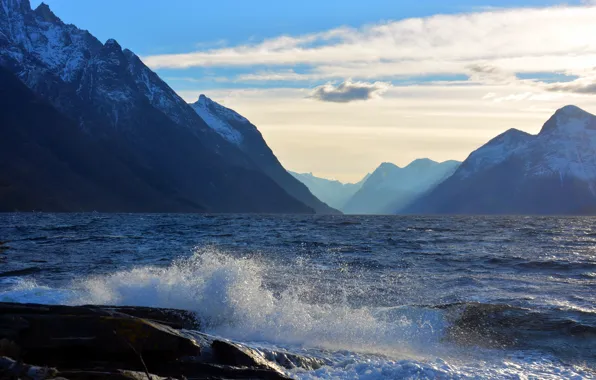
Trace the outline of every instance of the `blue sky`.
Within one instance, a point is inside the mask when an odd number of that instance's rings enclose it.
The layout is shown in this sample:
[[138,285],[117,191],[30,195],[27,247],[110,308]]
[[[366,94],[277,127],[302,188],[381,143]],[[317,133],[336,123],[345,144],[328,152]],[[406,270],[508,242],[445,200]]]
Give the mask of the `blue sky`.
[[[512,7],[538,7],[561,4],[561,1],[519,0],[505,0],[481,2],[471,0],[449,1],[440,0],[420,1],[376,0],[305,0],[297,1],[253,0],[249,1],[237,0],[202,1],[192,0],[145,0],[141,1],[105,0],[44,0],[54,12],[65,21],[89,30],[102,41],[112,37],[140,55],[185,52],[198,46],[215,46],[223,41],[231,45],[273,37],[283,34],[295,35],[321,31],[345,25],[356,27],[385,20],[397,20],[406,18],[477,11],[482,9]],[[31,0],[32,7],[36,7],[41,1]],[[580,1],[567,1],[568,4],[580,4]]]
[[[513,127],[534,133],[558,107],[573,103],[595,112],[596,72],[596,1],[503,0],[490,2],[471,1],[311,0],[300,1],[242,0],[199,1],[191,0],[117,0],[45,0],[62,20],[88,30],[102,41],[113,38],[136,53],[187,101],[193,101],[202,93],[241,113],[255,123],[286,168],[354,182],[386,160],[403,166],[415,158],[428,157],[439,161],[451,159],[463,160],[473,150],[502,131]],[[32,0],[33,8],[41,2]]]

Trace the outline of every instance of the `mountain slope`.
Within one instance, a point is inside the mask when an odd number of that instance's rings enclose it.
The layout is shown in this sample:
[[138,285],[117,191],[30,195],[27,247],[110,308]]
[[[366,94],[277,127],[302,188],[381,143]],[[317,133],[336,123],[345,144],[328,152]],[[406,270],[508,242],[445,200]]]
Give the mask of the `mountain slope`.
[[343,209],[344,213],[355,214],[392,214],[400,211],[411,202],[450,176],[456,169],[460,163],[456,161],[448,161],[440,163],[427,159],[419,159],[402,168],[390,163],[384,163],[379,166],[346,204]]
[[[44,3],[32,11],[27,0],[0,0],[0,64],[15,75],[40,98],[54,107],[144,183],[170,202],[189,204],[183,211],[196,211],[197,207],[212,212],[286,212],[312,213],[312,209],[290,195],[278,185],[243,151],[223,138],[211,128],[168,86],[129,50],[123,50],[115,40],[108,40],[104,45],[86,31],[64,24]],[[145,204],[144,210],[151,210],[153,205]]]
[[314,176],[312,173],[297,173],[289,171],[289,173],[309,188],[310,191],[318,198],[332,207],[342,210],[347,201],[359,190],[371,174],[367,174],[359,183],[349,183],[345,184],[336,180],[330,180]]
[[567,106],[558,110],[546,123],[538,135],[532,135],[516,130],[510,130],[495,138],[471,154],[451,178],[444,182],[427,195],[408,207],[407,211],[411,213],[460,214],[583,214],[596,212],[596,117],[574,106]]
[[146,210],[146,205],[151,205],[150,211],[184,210],[205,211],[200,204],[181,203],[163,198],[159,193],[143,182],[91,138],[80,130],[76,124],[58,112],[50,105],[38,99],[24,84],[5,69],[0,68],[0,211],[24,210],[85,211],[99,210],[132,212]]
[[338,212],[319,200],[305,185],[296,179],[286,171],[266,143],[258,129],[248,120],[234,111],[215,102],[202,94],[197,101],[191,105],[197,114],[215,131],[228,142],[237,146],[242,151],[265,173],[289,194],[314,210],[318,213],[328,214]]

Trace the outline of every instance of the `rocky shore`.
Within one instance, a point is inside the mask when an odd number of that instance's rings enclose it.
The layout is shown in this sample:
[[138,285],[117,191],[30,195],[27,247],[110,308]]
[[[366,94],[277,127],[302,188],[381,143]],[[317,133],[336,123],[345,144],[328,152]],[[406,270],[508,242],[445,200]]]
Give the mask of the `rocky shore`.
[[294,368],[315,369],[325,364],[318,359],[299,356],[283,352],[262,352],[230,341],[200,333],[200,324],[191,313],[179,310],[135,307],[89,306],[55,306],[31,304],[0,303],[0,379],[67,379],[72,380],[97,379],[288,379],[287,370]]

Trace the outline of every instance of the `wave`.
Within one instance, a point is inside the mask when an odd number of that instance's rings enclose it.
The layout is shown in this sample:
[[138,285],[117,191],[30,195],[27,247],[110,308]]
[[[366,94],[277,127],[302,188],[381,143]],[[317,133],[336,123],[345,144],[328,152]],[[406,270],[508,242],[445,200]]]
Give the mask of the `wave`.
[[[564,313],[552,314],[504,305],[494,305],[470,302],[444,305],[409,305],[389,307],[354,307],[348,302],[349,294],[332,302],[319,302],[326,297],[316,296],[319,289],[305,281],[298,281],[296,271],[287,263],[282,267],[258,257],[240,257],[211,248],[197,251],[192,257],[177,260],[166,267],[145,266],[98,276],[81,278],[62,288],[53,288],[28,280],[18,280],[7,290],[0,293],[0,301],[64,304],[96,304],[177,308],[194,312],[207,333],[243,342],[259,342],[297,349],[309,347],[334,356],[334,368],[324,368],[313,374],[318,377],[354,377],[364,368],[389,374],[425,377],[443,376],[456,370],[449,365],[436,361],[436,357],[462,357],[478,354],[478,350],[489,350],[492,356],[504,355],[503,349],[541,349],[559,355],[557,348],[567,349],[571,355],[594,362],[593,351],[596,334],[596,323],[581,323]],[[276,287],[274,280],[285,274],[283,287]],[[586,316],[592,321],[596,314]]]
[[54,289],[38,285],[31,281],[25,282],[0,295],[2,301],[80,304],[126,305],[175,308],[194,311],[207,332],[243,341],[263,341],[294,345],[306,345],[328,349],[341,349],[401,355],[438,344],[443,326],[441,310],[418,308],[352,308],[345,302],[323,303],[309,302],[316,290],[306,284],[288,284],[281,290],[268,285],[265,278],[277,276],[281,269],[270,263],[263,262],[257,257],[238,257],[224,254],[214,249],[199,251],[189,258],[177,260],[165,268],[147,266],[100,276],[78,279],[66,289]]

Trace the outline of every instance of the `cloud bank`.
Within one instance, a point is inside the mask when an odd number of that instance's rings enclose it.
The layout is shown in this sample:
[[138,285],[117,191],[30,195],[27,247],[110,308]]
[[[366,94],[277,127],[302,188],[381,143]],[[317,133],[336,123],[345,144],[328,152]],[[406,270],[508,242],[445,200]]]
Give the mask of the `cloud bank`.
[[[280,36],[257,43],[179,54],[159,55],[144,57],[144,62],[153,68],[182,69],[192,67],[235,68],[266,67],[265,71],[254,72],[240,76],[236,80],[265,81],[294,81],[331,80],[350,78],[361,80],[384,80],[406,78],[417,75],[443,75],[460,74],[469,75],[474,80],[493,80],[495,73],[505,78],[521,72],[555,72],[574,73],[596,66],[596,6],[559,6],[539,9],[520,8],[453,15],[440,15],[375,24],[356,28],[338,28],[318,33],[294,36]],[[291,69],[298,64],[307,67],[298,73]]]
[[309,96],[310,98],[325,102],[346,103],[354,101],[360,101],[372,99],[378,97],[390,87],[390,84],[382,82],[367,83],[365,82],[354,82],[347,80],[337,85],[334,85],[330,83],[317,87],[313,90]]

